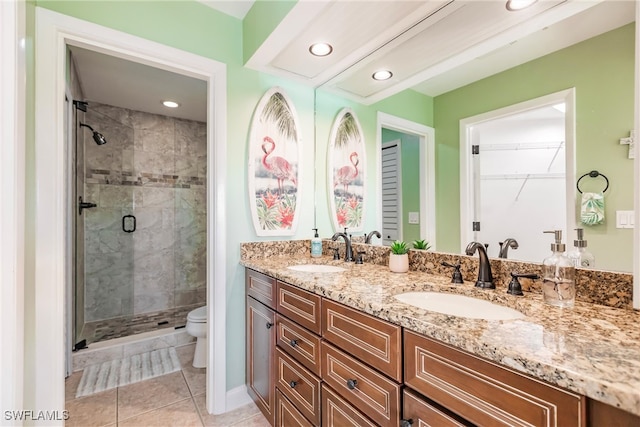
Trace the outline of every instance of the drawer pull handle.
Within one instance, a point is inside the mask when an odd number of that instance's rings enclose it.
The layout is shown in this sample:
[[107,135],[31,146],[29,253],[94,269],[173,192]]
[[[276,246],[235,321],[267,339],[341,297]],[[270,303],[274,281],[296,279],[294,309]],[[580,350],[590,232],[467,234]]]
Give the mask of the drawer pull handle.
[[400,427],[409,427],[413,424],[413,420],[411,419],[402,419],[400,425]]
[[299,382],[295,381],[291,380],[289,384],[291,388],[295,388],[298,383]]
[[298,340],[292,339],[291,341],[290,339],[290,344],[292,347],[296,347],[298,344]]
[[269,329],[274,325],[273,323],[269,322],[266,323],[266,328]]
[[347,382],[347,387],[351,390],[355,389],[357,385],[357,380],[355,379],[348,379]]

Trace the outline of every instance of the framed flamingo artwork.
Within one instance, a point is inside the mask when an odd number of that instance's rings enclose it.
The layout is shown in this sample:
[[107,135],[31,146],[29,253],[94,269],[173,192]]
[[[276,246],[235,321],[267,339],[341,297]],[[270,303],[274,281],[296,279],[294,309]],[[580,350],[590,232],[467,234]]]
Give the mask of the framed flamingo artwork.
[[347,227],[349,232],[356,231],[362,231],[363,227],[364,204],[365,198],[365,179],[364,172],[366,168],[365,145],[362,129],[354,112],[349,107],[340,111],[332,126],[328,154],[328,184],[329,202],[334,230],[340,231]]
[[302,154],[297,114],[291,101],[281,88],[275,87],[267,91],[259,102],[254,113],[249,139],[248,181],[250,205],[254,227],[258,236],[286,236],[295,234],[298,220],[300,187],[300,170]]

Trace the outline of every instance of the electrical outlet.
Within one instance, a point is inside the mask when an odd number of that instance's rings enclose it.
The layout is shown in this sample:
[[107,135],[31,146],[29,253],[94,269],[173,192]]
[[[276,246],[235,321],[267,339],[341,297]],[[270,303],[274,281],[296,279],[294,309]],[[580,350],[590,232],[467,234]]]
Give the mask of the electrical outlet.
[[408,223],[411,224],[419,224],[419,212],[409,212],[408,215]]

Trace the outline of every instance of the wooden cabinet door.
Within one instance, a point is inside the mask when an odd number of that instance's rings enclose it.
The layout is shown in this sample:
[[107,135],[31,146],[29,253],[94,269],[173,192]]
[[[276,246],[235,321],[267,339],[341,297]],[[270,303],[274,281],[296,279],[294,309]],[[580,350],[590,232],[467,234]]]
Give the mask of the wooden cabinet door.
[[276,335],[275,318],[275,312],[261,303],[247,296],[246,319],[246,381],[248,392],[258,407],[269,421],[274,426],[275,418],[274,356]]

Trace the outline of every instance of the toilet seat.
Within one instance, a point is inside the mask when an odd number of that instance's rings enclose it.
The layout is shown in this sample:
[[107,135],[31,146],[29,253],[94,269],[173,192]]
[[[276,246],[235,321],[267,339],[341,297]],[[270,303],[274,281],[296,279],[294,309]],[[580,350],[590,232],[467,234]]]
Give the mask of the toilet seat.
[[204,306],[195,309],[189,312],[187,317],[187,321],[189,322],[200,323],[206,323],[207,315],[207,308],[208,307]]

